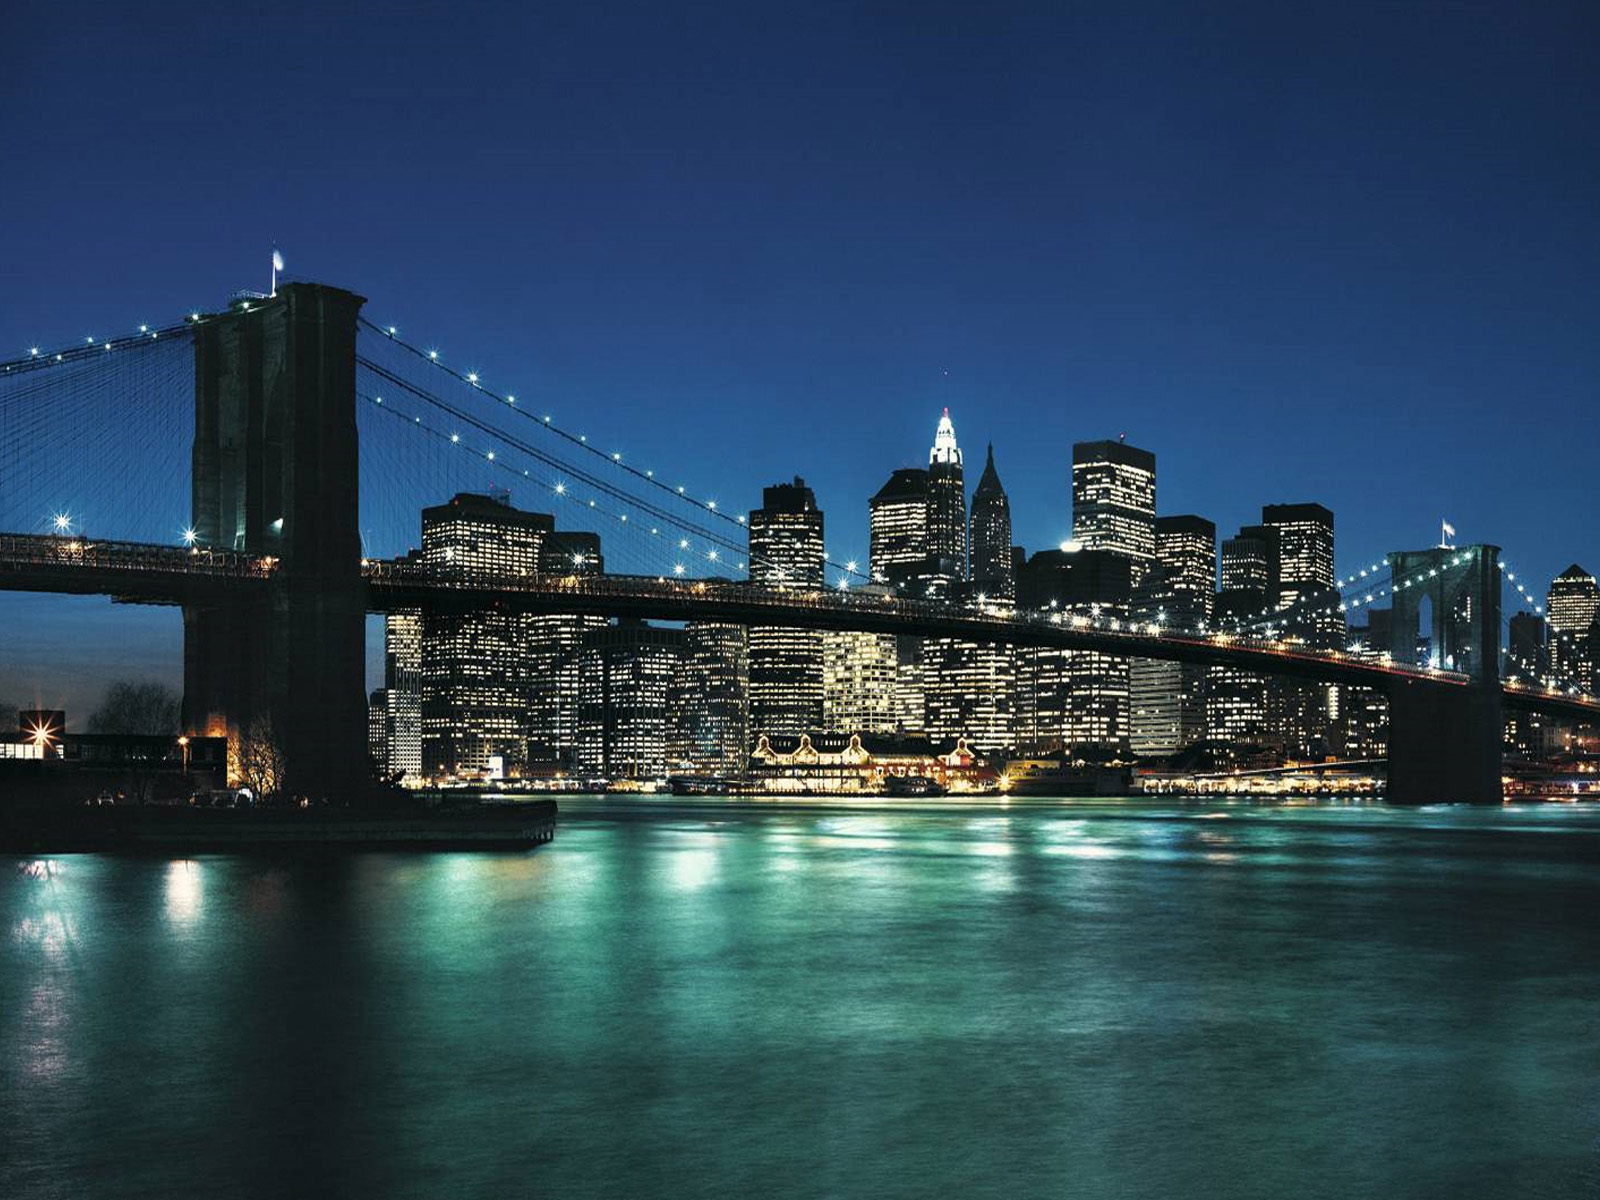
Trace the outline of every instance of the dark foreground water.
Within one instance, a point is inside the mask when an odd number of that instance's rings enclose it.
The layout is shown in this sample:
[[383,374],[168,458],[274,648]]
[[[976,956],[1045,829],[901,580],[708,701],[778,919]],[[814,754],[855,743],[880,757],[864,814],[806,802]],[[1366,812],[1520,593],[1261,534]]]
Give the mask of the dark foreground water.
[[1567,1197],[1600,1193],[1600,807],[1402,812],[1370,807],[958,807],[906,811],[640,800],[568,802],[556,842],[529,854],[363,855],[281,863],[245,858],[0,860],[0,1197],[898,1196]]

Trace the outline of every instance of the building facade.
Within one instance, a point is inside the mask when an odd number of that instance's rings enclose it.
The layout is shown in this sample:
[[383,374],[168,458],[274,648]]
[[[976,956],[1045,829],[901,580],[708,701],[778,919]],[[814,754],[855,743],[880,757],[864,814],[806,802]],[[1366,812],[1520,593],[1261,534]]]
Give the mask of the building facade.
[[1077,443],[1073,448],[1071,476],[1074,540],[1084,549],[1114,552],[1126,556],[1131,561],[1131,582],[1136,587],[1156,561],[1156,455],[1118,440]]
[[[749,631],[750,710],[752,733],[796,734],[821,727],[823,699],[822,642],[819,630],[758,627]],[[817,589],[825,586],[824,518],[811,489],[797,476],[791,483],[764,488],[762,507],[749,513],[750,580],[762,586],[790,589]]]
[[967,509],[962,456],[947,407],[938,424],[934,441],[929,453],[927,534],[929,555],[939,562],[936,570],[953,584],[967,579]]
[[650,626],[640,621],[620,621],[615,625],[586,634],[579,656],[579,695],[577,757],[580,771],[608,779],[655,780],[666,776],[671,768],[670,751],[676,743],[672,694],[682,658],[683,632]]
[[995,468],[992,442],[987,450],[985,467],[973,495],[970,518],[970,575],[974,590],[1009,601],[1015,598],[1011,518],[1008,498]]

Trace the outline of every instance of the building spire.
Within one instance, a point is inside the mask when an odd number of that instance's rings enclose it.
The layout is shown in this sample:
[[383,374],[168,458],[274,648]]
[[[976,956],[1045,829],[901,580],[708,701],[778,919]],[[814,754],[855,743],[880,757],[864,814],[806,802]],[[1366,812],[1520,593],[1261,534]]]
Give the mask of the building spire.
[[930,466],[939,464],[961,466],[962,456],[956,438],[948,407],[945,407],[937,428],[934,442],[929,459]]

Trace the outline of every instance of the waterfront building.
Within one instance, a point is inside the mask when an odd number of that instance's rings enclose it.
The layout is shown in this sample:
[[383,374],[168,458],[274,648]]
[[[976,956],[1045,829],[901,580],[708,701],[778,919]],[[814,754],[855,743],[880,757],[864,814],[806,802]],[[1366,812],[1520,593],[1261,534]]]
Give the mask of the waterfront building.
[[892,634],[829,630],[822,632],[823,679],[823,729],[833,732],[893,733],[898,725],[895,699],[898,665],[898,639]]
[[676,771],[724,777],[738,776],[744,771],[750,746],[749,685],[749,636],[745,627],[711,622],[690,622],[683,630],[682,655],[674,703],[674,719],[677,743],[673,756]]
[[896,667],[893,699],[896,730],[906,734],[920,734],[926,730],[926,690],[923,657],[924,649],[922,639],[910,636],[896,637]]
[[386,776],[389,759],[387,729],[386,694],[384,689],[375,689],[369,695],[367,732],[369,756],[375,771]]
[[992,442],[988,447],[985,467],[973,495],[970,518],[970,574],[974,592],[1009,601],[1015,598],[1011,520],[1008,497],[995,470]]
[[577,751],[578,768],[585,774],[611,779],[651,780],[666,776],[672,766],[668,757],[675,742],[673,692],[682,657],[683,631],[651,626],[636,620],[623,620],[609,627],[585,634],[578,658],[579,697]]
[[[749,631],[750,713],[753,732],[797,734],[820,727],[822,719],[823,687],[821,633],[809,629],[756,627]],[[818,589],[825,585],[824,517],[811,490],[798,475],[791,484],[780,484],[764,488],[762,507],[749,513],[750,580],[759,585],[790,589]]]
[[[519,774],[526,756],[530,677],[524,647],[524,618],[494,611],[463,613],[440,611],[427,613],[422,626],[421,683],[422,765],[426,777],[493,777]],[[538,574],[542,542],[553,530],[553,517],[514,509],[507,494],[485,495],[461,493],[446,504],[423,510],[421,560],[428,573],[445,578],[514,578]]]
[[1137,585],[1156,561],[1155,511],[1156,507],[1156,459],[1153,453],[1129,445],[1120,440],[1087,442],[1074,444],[1071,470],[1073,539],[1084,549],[1118,552],[1131,560],[1131,585]]
[[750,775],[766,789],[821,794],[882,793],[891,779],[926,778],[954,792],[992,790],[1000,779],[993,767],[960,737],[948,742],[913,736],[809,731],[798,735],[759,735],[749,760]]
[[927,535],[928,555],[938,561],[938,571],[953,584],[967,579],[967,510],[962,457],[948,409],[945,408],[936,429],[935,439],[929,453]]

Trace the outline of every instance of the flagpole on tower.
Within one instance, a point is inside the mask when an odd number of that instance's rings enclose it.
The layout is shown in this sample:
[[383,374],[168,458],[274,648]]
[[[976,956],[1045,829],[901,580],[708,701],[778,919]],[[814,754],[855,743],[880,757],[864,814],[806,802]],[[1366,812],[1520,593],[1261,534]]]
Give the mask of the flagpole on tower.
[[271,289],[270,295],[275,299],[276,293],[276,280],[278,272],[284,270],[284,261],[280,251],[273,249],[271,264],[272,266]]

